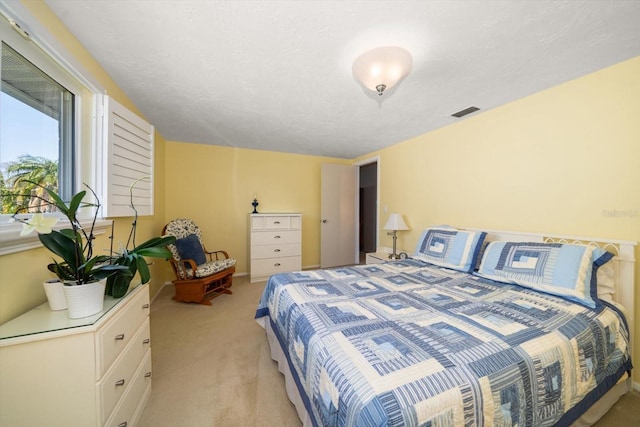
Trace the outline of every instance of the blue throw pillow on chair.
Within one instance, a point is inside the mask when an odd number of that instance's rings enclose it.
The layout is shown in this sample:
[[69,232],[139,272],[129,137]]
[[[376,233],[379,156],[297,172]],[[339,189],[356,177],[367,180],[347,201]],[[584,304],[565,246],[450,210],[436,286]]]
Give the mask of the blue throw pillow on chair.
[[182,259],[191,259],[195,261],[197,265],[205,264],[206,260],[206,256],[204,252],[203,248],[196,234],[192,234],[184,238],[177,239],[175,243],[177,249],[179,254]]

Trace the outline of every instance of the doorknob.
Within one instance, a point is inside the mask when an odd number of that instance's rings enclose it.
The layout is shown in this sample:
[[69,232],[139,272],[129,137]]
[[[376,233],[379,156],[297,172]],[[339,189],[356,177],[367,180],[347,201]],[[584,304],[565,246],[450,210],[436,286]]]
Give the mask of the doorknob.
[[322,222],[322,223],[326,223],[329,221],[327,219],[323,219]]

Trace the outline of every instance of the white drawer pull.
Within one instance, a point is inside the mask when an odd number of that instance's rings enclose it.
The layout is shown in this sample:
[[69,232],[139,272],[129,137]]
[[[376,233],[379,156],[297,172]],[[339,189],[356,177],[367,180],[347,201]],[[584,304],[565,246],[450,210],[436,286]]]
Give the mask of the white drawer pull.
[[121,386],[125,384],[125,380],[123,379],[116,381],[115,385],[117,386]]
[[150,339],[148,338],[147,338],[143,340],[143,344],[148,344],[150,343]]
[[149,304],[144,304],[142,307],[142,309],[148,309],[150,307]]
[[279,263],[275,263],[274,266],[277,267],[281,266],[281,264]]
[[120,340],[124,340],[125,336],[125,334],[118,334],[120,335],[116,335],[115,338],[116,341]]
[[278,235],[277,235],[273,237],[275,238],[273,239],[279,239],[282,237]]
[[145,373],[144,377],[146,378],[150,378],[152,374],[150,370],[149,372]]
[[275,249],[274,252],[277,252],[275,253],[282,251],[279,249]]
[[128,423],[127,422],[123,422],[119,424],[118,423],[118,427],[127,427]]

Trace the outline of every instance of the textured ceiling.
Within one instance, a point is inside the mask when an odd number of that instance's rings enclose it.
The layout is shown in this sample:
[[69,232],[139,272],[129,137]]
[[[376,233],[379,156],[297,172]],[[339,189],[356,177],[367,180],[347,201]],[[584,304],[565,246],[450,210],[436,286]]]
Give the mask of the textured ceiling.
[[[281,1],[127,0],[44,0],[167,140],[349,158],[353,158],[458,121],[449,115],[472,105],[484,111],[630,58],[640,55],[640,1],[455,1]],[[414,59],[413,71],[381,101],[376,95],[366,94],[350,73],[353,60],[365,50],[384,45],[398,45],[412,52]]]

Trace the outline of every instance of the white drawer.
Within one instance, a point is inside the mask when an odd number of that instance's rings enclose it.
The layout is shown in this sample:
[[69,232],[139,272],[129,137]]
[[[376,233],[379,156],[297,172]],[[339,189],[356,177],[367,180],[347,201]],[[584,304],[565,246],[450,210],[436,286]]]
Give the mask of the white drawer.
[[286,243],[282,244],[256,245],[251,252],[251,259],[277,258],[284,257],[297,256],[301,255],[301,247],[300,243]]
[[141,403],[145,403],[141,400],[144,394],[150,392],[151,382],[151,352],[147,351],[143,361],[134,374],[130,386],[109,419],[104,425],[110,427],[134,427],[133,418]]
[[284,231],[272,231],[256,232],[252,232],[251,237],[251,241],[252,245],[278,244],[293,243],[301,243],[301,231],[282,230]]
[[251,260],[251,276],[260,276],[276,274],[281,272],[296,271],[301,269],[301,256],[294,256],[296,257],[274,258]]
[[145,354],[150,349],[150,334],[149,319],[147,318],[137,332],[130,341],[130,343],[121,355],[97,385],[101,403],[101,423],[103,423],[109,416],[118,402],[132,382],[134,373],[139,366]]
[[265,218],[264,224],[265,228],[273,230],[278,229],[290,229],[290,216],[270,216]]
[[96,380],[99,380],[119,354],[126,346],[145,319],[149,316],[149,302],[148,287],[140,292],[104,327],[97,332],[96,343],[97,369]]
[[251,219],[251,230],[268,230],[287,229],[291,228],[291,217],[283,215],[281,216],[273,216],[270,215],[266,216],[253,216]]

